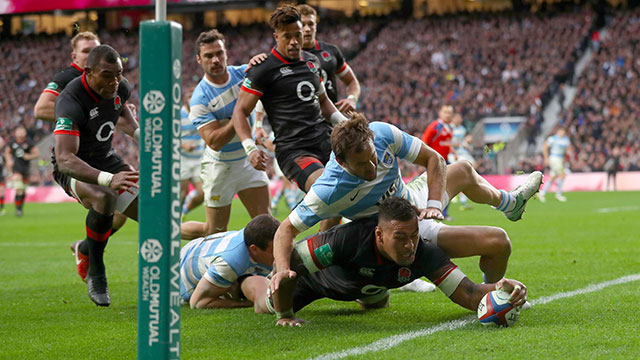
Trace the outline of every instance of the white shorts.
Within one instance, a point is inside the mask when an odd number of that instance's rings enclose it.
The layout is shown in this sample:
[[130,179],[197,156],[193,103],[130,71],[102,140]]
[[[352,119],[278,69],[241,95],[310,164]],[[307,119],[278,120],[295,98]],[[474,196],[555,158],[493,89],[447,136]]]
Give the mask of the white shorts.
[[[427,179],[427,174],[425,171],[406,185],[408,191],[411,197],[413,205],[414,205],[420,209],[426,209],[429,193]],[[431,219],[427,219],[419,221],[419,234],[422,239],[435,245],[437,245],[437,237],[439,230],[447,225]],[[449,202],[449,196],[445,190],[442,201],[443,208],[447,206]]]
[[180,179],[181,181],[186,180],[190,180],[193,182],[201,182],[200,176],[201,168],[201,164],[202,158],[193,158],[181,157]]
[[564,175],[565,173],[564,163],[564,159],[560,157],[555,156],[551,156],[549,160],[550,170],[550,174],[551,176],[555,176]]
[[222,207],[231,204],[234,196],[239,192],[246,189],[268,186],[269,182],[266,172],[254,169],[249,162],[248,157],[237,161],[223,161],[217,160],[205,155],[202,159],[202,165],[200,175],[203,183],[204,197],[204,202],[207,207]]

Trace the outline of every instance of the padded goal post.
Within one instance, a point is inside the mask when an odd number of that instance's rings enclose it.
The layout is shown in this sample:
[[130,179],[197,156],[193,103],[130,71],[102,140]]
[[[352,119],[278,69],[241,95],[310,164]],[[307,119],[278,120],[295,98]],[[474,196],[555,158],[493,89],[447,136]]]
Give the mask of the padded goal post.
[[180,309],[181,301],[179,283],[180,226],[181,218],[180,193],[180,161],[182,45],[182,27],[175,22],[159,21],[144,21],[140,27],[140,126],[139,237],[138,312],[138,330],[137,349],[138,359],[180,359]]

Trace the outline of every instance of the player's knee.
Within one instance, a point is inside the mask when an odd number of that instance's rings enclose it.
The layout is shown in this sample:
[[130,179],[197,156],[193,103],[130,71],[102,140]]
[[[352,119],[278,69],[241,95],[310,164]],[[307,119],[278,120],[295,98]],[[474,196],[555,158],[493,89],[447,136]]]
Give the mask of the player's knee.
[[101,189],[96,191],[92,194],[93,201],[92,202],[95,206],[99,207],[104,210],[102,213],[111,212],[115,209],[117,198],[113,192],[105,189]]
[[506,231],[500,228],[495,227],[491,229],[491,233],[489,237],[489,242],[488,242],[491,252],[494,256],[509,257],[511,253],[511,244],[510,240]]

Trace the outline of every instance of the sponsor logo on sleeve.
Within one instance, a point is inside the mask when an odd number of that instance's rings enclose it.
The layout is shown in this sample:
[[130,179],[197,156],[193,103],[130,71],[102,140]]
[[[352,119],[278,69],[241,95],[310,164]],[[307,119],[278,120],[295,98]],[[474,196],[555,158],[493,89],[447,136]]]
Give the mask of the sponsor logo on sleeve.
[[314,251],[315,256],[323,267],[326,267],[332,264],[333,260],[333,253],[328,243],[316,249]]
[[59,85],[58,84],[54,82],[51,82],[47,84],[46,89],[53,90],[57,91],[59,89]]
[[72,129],[72,123],[71,119],[63,117],[59,117],[56,122],[56,126],[54,131],[71,131]]

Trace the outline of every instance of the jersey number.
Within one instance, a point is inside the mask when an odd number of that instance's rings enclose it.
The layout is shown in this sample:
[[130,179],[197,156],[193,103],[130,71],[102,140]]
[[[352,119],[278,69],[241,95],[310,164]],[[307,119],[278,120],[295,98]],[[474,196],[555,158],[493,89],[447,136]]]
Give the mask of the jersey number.
[[[113,122],[106,122],[99,128],[96,134],[96,137],[98,141],[103,142],[108,141],[111,137],[114,131],[115,126]],[[104,135],[103,137],[103,133],[105,129],[105,126],[109,128],[108,132],[105,137]]]
[[[302,81],[300,82],[299,82],[296,89],[297,93],[297,96],[303,101],[309,101],[313,99],[314,99],[316,90],[314,86],[311,82],[307,81]],[[303,90],[305,90],[305,88],[309,88],[309,92],[306,96],[303,94]]]

